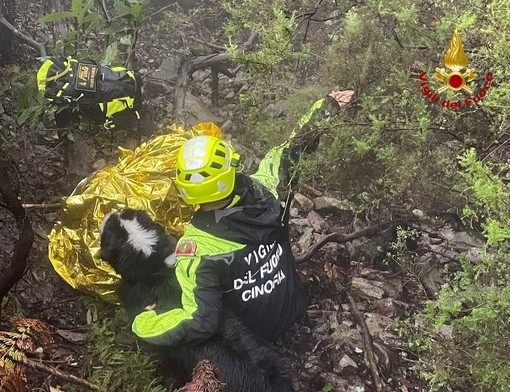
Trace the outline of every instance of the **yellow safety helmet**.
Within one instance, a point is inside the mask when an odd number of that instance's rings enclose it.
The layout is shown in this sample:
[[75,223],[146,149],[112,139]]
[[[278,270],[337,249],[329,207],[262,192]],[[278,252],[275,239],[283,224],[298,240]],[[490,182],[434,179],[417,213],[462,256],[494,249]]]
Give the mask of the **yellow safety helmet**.
[[234,188],[236,169],[239,165],[239,155],[223,140],[213,136],[198,136],[189,140],[183,145],[180,148],[177,155],[176,174],[176,183],[179,189],[182,199],[189,204],[201,204],[221,200],[229,196],[232,192]]

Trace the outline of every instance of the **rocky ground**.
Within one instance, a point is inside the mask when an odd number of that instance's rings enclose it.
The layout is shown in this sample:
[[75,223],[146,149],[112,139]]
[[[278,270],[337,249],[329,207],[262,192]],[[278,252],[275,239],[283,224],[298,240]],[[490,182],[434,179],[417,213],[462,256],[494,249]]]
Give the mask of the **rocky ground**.
[[[310,257],[298,262],[298,270],[310,289],[311,299],[307,319],[298,324],[275,347],[288,362],[298,392],[325,391],[351,392],[376,391],[374,375],[392,391],[428,391],[427,387],[412,370],[414,357],[407,349],[406,337],[400,336],[397,321],[409,311],[421,308],[423,301],[436,293],[447,271],[455,270],[459,253],[467,251],[475,259],[482,244],[449,217],[431,217],[416,209],[414,224],[421,234],[413,244],[413,262],[387,263],[370,257],[366,250],[370,239],[378,236],[388,240],[393,235],[384,232],[384,226],[378,232],[356,237],[351,242],[337,236]],[[14,149],[17,166],[12,168],[22,202],[31,205],[27,208],[36,236],[25,273],[4,305],[2,316],[6,318],[17,316],[42,319],[52,327],[58,348],[48,360],[64,372],[78,374],[86,351],[87,309],[84,305],[83,296],[62,281],[50,265],[47,255],[47,236],[59,214],[58,207],[38,207],[42,203],[51,204],[70,193],[78,179],[116,159],[115,149],[97,151],[88,135],[77,141],[76,158],[67,169],[64,164],[62,147],[54,130],[39,128],[36,138],[29,138],[15,123],[14,97],[3,95],[0,113],[5,124],[11,124],[21,135]],[[314,244],[332,233],[349,234],[365,229],[372,224],[354,219],[353,211],[356,206],[324,190],[305,187],[296,196],[291,213],[291,234],[296,255],[306,254]],[[160,123],[171,110],[168,100],[175,74],[175,56],[164,50],[165,37],[153,32],[141,36],[142,67],[147,71],[147,98],[156,110],[157,119]],[[186,111],[191,123],[206,120],[215,121],[235,136],[235,127],[230,120],[235,107],[235,96],[243,86],[223,78],[219,82],[224,105],[210,110],[210,95],[194,90],[187,101]],[[14,221],[8,211],[0,205],[0,257],[2,261],[10,258],[17,235]],[[31,390],[48,391],[50,386],[63,381],[57,376],[35,371],[30,380]],[[256,164],[257,158],[244,148],[248,169]],[[194,78],[204,79],[203,90],[208,88],[207,71],[200,71]],[[282,108],[267,108],[280,116]],[[42,35],[32,30],[34,36]],[[31,62],[25,54],[24,61]]]
[[[373,342],[370,350],[374,352],[379,374],[392,391],[427,391],[426,385],[419,381],[411,369],[412,359],[407,354],[405,337],[399,337],[397,321],[407,310],[419,308],[428,291],[435,292],[442,281],[445,266],[454,267],[459,252],[469,250],[474,258],[482,245],[464,232],[455,230],[450,223],[434,229],[426,217],[421,216],[423,229],[429,231],[417,241],[416,255],[418,259],[415,265],[422,287],[413,286],[406,271],[379,265],[365,258],[361,251],[366,240],[362,237],[348,243],[329,243],[309,259],[299,262],[298,268],[312,295],[307,319],[295,326],[277,345],[277,349],[290,364],[297,391],[375,391],[362,327],[353,312],[347,293],[351,293],[356,307],[360,310]],[[40,319],[52,326],[59,350],[51,355],[51,363],[57,363],[66,372],[77,373],[86,354],[84,333],[87,329],[87,317],[81,294],[72,289],[59,278],[48,261],[46,236],[58,215],[58,209],[29,208],[29,217],[37,234],[24,277],[16,286],[3,314],[6,318],[16,314]],[[352,233],[350,204],[341,200],[325,196],[319,191],[309,188],[298,194],[292,210],[291,231],[296,255],[302,254],[323,237],[333,232]],[[19,165],[20,185],[23,202],[32,204],[47,203],[66,191],[65,172],[61,155],[58,149],[42,144],[27,144],[26,160]],[[13,220],[5,209],[0,209],[0,239],[3,259],[11,254],[16,233]],[[40,373],[32,381],[33,390],[50,384],[55,378]],[[324,389],[328,384],[333,389]]]

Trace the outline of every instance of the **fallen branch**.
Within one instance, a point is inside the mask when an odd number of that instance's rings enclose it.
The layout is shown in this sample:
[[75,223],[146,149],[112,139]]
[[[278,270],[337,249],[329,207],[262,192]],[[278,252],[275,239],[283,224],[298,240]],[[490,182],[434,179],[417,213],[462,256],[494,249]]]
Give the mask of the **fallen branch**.
[[27,357],[26,364],[35,369],[40,370],[60,378],[64,380],[72,383],[81,385],[91,390],[95,390],[96,391],[100,389],[99,387],[81,378],[68,373],[66,373],[58,369],[44,364],[38,361],[28,358]]
[[364,319],[363,314],[360,312],[354,299],[350,292],[346,289],[346,293],[351,309],[352,313],[357,323],[360,327],[363,340],[372,377],[375,386],[375,390],[378,392],[384,391],[385,387],[379,375],[376,356],[374,350],[372,337]]
[[46,57],[46,51],[44,46],[30,37],[26,35],[21,32],[15,27],[0,13],[0,23],[13,32],[13,34],[19,38],[30,46],[38,50],[41,57]]
[[[224,52],[207,55],[198,56],[190,60],[189,56],[183,56],[179,69],[179,76],[174,91],[174,97],[173,101],[174,105],[174,115],[179,121],[183,121],[184,115],[185,98],[190,77],[197,70],[210,67],[214,67],[220,72],[224,73],[230,76],[231,74],[225,71],[231,63],[231,58],[229,52]],[[244,52],[250,49],[254,44],[258,34],[252,32],[246,42],[240,45],[240,50]]]
[[52,209],[59,208],[63,205],[60,203],[56,203],[48,204],[42,203],[44,204],[22,204],[22,207],[26,209]]
[[177,3],[174,2],[172,3],[162,7],[146,17],[145,20],[150,20],[159,13],[160,13],[167,9],[171,7],[174,7]]
[[327,243],[331,242],[340,243],[344,243],[349,242],[362,237],[373,235],[389,225],[385,223],[371,227],[348,234],[344,234],[337,232],[332,233],[326,236],[319,241],[313,245],[303,254],[296,256],[295,260],[298,263],[306,260],[313,256],[319,249]]

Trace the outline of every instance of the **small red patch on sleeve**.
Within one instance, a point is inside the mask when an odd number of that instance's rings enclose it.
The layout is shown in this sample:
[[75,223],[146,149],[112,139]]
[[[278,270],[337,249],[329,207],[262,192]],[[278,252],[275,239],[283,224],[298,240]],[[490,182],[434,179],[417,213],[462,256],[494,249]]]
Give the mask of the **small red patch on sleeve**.
[[191,240],[183,240],[178,243],[176,252],[176,256],[194,256],[196,253],[196,248],[197,246],[195,241]]

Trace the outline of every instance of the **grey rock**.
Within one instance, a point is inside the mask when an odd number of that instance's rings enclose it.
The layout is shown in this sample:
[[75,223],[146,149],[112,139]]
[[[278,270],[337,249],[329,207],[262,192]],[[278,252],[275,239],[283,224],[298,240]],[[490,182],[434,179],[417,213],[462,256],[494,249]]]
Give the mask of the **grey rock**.
[[342,323],[329,335],[336,341],[342,343],[346,343],[350,345],[354,349],[358,347],[363,347],[363,340],[360,331],[356,328],[351,328],[346,325]]
[[394,321],[390,318],[376,313],[364,313],[365,321],[368,329],[370,333],[374,338],[378,338],[385,344],[393,345],[398,339],[394,334],[390,332],[391,328],[390,327],[394,325]]
[[281,117],[284,115],[285,111],[285,105],[283,101],[277,101],[279,102],[269,104],[264,110],[264,113],[268,116],[272,118],[276,118]]
[[470,248],[466,253],[466,255],[467,259],[471,261],[472,263],[477,264],[481,261],[482,258],[484,253],[483,249],[477,248]]
[[416,272],[419,277],[421,283],[425,288],[428,294],[433,295],[438,293],[443,283],[443,275],[442,273],[443,267],[440,263],[436,262],[430,254],[421,257],[414,267]]
[[298,242],[298,245],[302,252],[305,252],[312,244],[314,240],[313,237],[313,229],[311,228],[307,228],[301,237]]
[[183,57],[181,56],[176,56],[164,59],[158,69],[154,71],[153,76],[159,79],[167,81],[176,81],[179,76],[179,71]]
[[353,218],[355,205],[351,202],[347,200],[342,200],[331,197],[326,196],[322,196],[314,199],[315,210],[321,212],[323,211],[328,212],[333,212],[340,215],[340,218],[345,219],[351,220]]
[[446,226],[436,232],[439,237],[445,238],[448,243],[448,248],[455,249],[461,251],[465,251],[474,248],[483,248],[485,244],[483,239],[475,237],[471,235],[466,232],[462,232],[456,231],[450,226]]
[[353,386],[349,386],[347,390],[347,392],[364,392],[366,391],[365,386],[361,385],[357,385]]
[[[310,224],[307,218],[302,218],[296,217],[298,218],[294,218],[290,219],[290,225],[292,225],[299,234],[304,234],[305,231],[310,228]],[[292,208],[291,211],[292,213]]]
[[315,232],[320,233],[324,233],[328,231],[329,227],[328,223],[324,220],[320,214],[315,211],[310,211],[307,216],[311,226]]
[[[307,378],[311,378],[321,373],[322,371],[322,367],[318,365],[309,365],[309,368],[307,368],[307,371],[310,376],[313,376]],[[305,375],[304,375],[305,377],[307,376]],[[305,366],[306,368],[306,365]]]
[[301,251],[298,245],[294,244],[291,245],[291,250],[293,255],[298,255],[302,252]]
[[103,169],[107,164],[106,160],[102,158],[97,160],[93,163],[92,168],[97,171]]
[[395,299],[390,297],[385,297],[387,298],[378,299],[371,301],[370,305],[373,310],[377,313],[387,317],[398,317],[403,315],[405,310],[403,304]]
[[185,119],[184,119],[186,127],[191,127],[201,122],[213,122],[217,124],[222,124],[223,120],[212,113],[209,109],[201,99],[193,95],[188,93],[185,99]]
[[414,216],[420,219],[422,219],[426,218],[426,217],[425,213],[421,210],[417,209],[413,209],[412,212]]
[[352,279],[352,283],[351,288],[354,295],[359,298],[370,299],[380,299],[384,297],[385,293],[383,289],[377,285],[373,284],[373,282],[365,279],[356,277]]
[[300,216],[299,214],[299,210],[297,208],[293,207],[291,207],[290,210],[290,217],[296,218]]
[[391,318],[374,313],[365,313],[365,321],[370,332],[373,336],[381,334],[381,332],[385,331],[388,326],[392,325],[393,322]]
[[[310,227],[310,223],[308,219],[306,218],[302,218],[298,217],[296,218],[290,219],[290,223],[297,226],[301,226]],[[292,212],[292,209],[291,210]]]
[[447,339],[452,339],[454,330],[453,326],[449,325],[441,325],[437,330],[438,333],[442,336]]
[[307,213],[313,210],[314,206],[314,205],[313,201],[308,198],[300,193],[296,193],[294,197],[294,203],[292,204],[297,204],[297,207],[301,209],[304,213]]
[[346,354],[340,359],[340,360],[336,367],[335,367],[334,371],[338,373],[342,373],[345,369],[350,367],[356,369],[358,368],[358,364],[351,358]]
[[351,287],[353,294],[359,298],[368,299],[381,299],[385,297],[396,297],[400,295],[400,288],[395,286],[396,285],[386,281],[380,281],[370,280],[358,277],[354,277],[352,280]]

